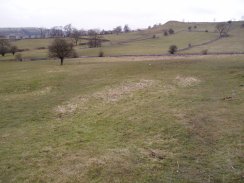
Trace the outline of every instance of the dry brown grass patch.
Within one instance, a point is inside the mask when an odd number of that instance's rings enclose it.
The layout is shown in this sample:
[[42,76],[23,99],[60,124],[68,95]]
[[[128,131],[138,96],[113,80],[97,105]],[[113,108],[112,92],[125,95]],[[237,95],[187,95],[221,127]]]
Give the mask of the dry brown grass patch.
[[133,96],[133,93],[137,91],[145,89],[153,85],[156,82],[153,80],[141,80],[138,82],[124,82],[118,86],[114,87],[106,87],[106,88],[92,94],[91,95],[81,96],[76,97],[65,103],[56,107],[55,111],[60,117],[64,115],[65,114],[69,114],[73,113],[79,109],[81,110],[87,108],[86,105],[90,101],[94,99],[97,100],[102,100],[105,104],[107,103],[116,102],[120,100],[126,96]]
[[98,92],[93,95],[96,99],[100,99],[104,101],[105,102],[116,102],[123,98],[124,96],[129,95],[133,95],[133,92],[135,92],[149,87],[153,85],[155,81],[151,80],[141,80],[138,82],[125,82],[118,86],[113,88],[107,88],[102,91]]
[[85,107],[85,105],[88,100],[88,98],[82,97],[76,97],[71,100],[67,102],[62,105],[60,105],[55,108],[55,112],[58,113],[59,116],[63,116],[62,115],[74,113],[76,110],[80,108],[80,109],[84,109]]
[[201,81],[198,79],[194,77],[190,76],[187,77],[181,76],[178,75],[175,79],[176,80],[176,84],[179,86],[184,87],[188,87],[196,85],[200,83]]
[[37,96],[45,95],[51,92],[52,88],[50,87],[46,87],[40,90],[35,91],[31,93],[32,95]]

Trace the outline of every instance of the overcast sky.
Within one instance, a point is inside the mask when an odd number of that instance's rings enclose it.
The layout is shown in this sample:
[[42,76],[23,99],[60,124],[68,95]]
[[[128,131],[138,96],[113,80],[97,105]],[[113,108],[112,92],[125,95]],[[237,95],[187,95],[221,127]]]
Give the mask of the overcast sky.
[[64,25],[71,23],[74,27],[88,29],[90,28],[111,29],[118,25],[123,25],[127,24],[133,28],[143,28],[158,23],[164,23],[169,20],[188,21],[215,21],[239,20],[244,19],[244,0],[36,0],[0,0],[0,27],[45,27],[49,28],[53,26]]

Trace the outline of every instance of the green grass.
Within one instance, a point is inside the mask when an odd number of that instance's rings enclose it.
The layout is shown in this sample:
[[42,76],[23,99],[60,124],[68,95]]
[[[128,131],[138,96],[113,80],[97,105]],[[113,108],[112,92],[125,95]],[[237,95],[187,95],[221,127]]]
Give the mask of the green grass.
[[104,50],[105,56],[126,55],[138,55],[159,54],[167,54],[169,49],[170,45],[174,44],[178,46],[179,49],[188,47],[189,43],[193,44],[191,45],[209,41],[216,38],[217,34],[212,33],[198,32],[181,32],[177,34],[172,36],[168,36],[166,37],[162,35],[164,34],[157,34],[158,38],[154,39],[151,38],[151,39],[135,41],[124,44],[119,44],[110,46],[110,45],[102,47],[103,48],[97,48],[77,49],[80,55],[97,56],[100,50]]
[[226,38],[224,38],[218,41],[211,44],[194,48],[190,50],[185,51],[189,53],[200,52],[207,49],[210,52],[224,52],[222,51],[229,52],[244,52],[244,29],[243,27],[241,31],[239,28],[233,28],[230,32],[230,36]]
[[53,40],[54,39],[22,39],[24,40],[19,40],[14,42],[14,43],[18,48],[23,49],[29,49],[31,50],[36,49],[41,47],[45,47],[46,48],[50,45]]
[[175,182],[180,183],[187,182],[219,182],[230,183],[243,181],[243,119],[244,97],[243,89],[244,79],[244,67],[243,56],[221,57],[206,56],[179,59],[150,61],[145,58],[125,58],[98,58],[65,60],[63,67],[56,61],[24,62],[0,62],[0,182],[119,182]]

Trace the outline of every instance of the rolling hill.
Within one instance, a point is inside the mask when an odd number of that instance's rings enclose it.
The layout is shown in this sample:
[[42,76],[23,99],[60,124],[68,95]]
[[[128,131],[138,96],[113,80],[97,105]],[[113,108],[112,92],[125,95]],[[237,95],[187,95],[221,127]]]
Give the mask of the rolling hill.
[[[201,54],[203,50],[208,50],[208,53],[221,53],[244,52],[244,33],[243,22],[232,22],[228,37],[219,39],[219,35],[216,31],[216,27],[217,23],[198,22],[186,23],[184,22],[170,21],[165,24],[149,29],[126,33],[106,35],[102,36],[109,41],[104,43],[101,48],[89,48],[83,45],[75,47],[79,56],[98,56],[99,52],[103,51],[105,56],[143,55],[158,55],[167,54],[169,46],[173,44],[177,46],[180,54]],[[51,43],[52,39],[24,39],[13,42],[21,49],[26,49],[26,51],[22,52],[23,57],[27,59],[43,59],[47,58],[48,46]],[[164,31],[170,29],[170,28],[174,30],[174,34],[166,36],[164,35]],[[0,56],[0,60],[5,60],[14,59],[14,56],[9,55],[3,58]],[[188,26],[192,27],[191,31],[188,30]],[[81,40],[81,42],[85,42],[85,40]]]

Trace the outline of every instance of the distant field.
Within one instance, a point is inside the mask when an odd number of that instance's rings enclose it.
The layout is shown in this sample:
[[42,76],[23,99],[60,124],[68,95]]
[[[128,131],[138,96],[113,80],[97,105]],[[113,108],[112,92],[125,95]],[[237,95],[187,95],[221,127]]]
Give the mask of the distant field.
[[23,49],[28,49],[33,50],[37,49],[41,47],[48,48],[48,47],[51,43],[54,40],[52,39],[22,39],[24,40],[19,40],[14,42],[13,44],[14,44],[20,48]]
[[4,183],[11,182],[105,182],[132,182],[201,183],[211,182],[232,183],[243,183],[243,139],[244,129],[243,123],[244,95],[244,56],[196,56],[194,57],[159,57],[155,61],[153,57],[103,58],[94,58],[65,60],[64,66],[59,66],[58,61],[14,62],[0,62],[0,182]]
[[[98,56],[100,51],[103,51],[105,56],[132,55],[167,54],[170,45],[174,44],[180,49],[187,48],[190,43],[193,47],[184,51],[180,52],[180,54],[187,53],[201,54],[203,50],[208,50],[208,53],[213,53],[218,52],[222,53],[227,52],[244,52],[244,28],[240,28],[243,22],[232,22],[231,28],[229,32],[230,36],[202,46],[194,47],[194,45],[198,45],[215,39],[219,37],[215,27],[217,23],[187,23],[171,21],[163,25],[153,28],[134,32],[108,35],[104,35],[104,39],[109,40],[108,42],[104,42],[102,48],[89,48],[86,46],[78,46],[75,48],[79,56]],[[48,57],[48,47],[53,39],[28,39],[26,40],[21,40],[14,42],[20,49],[29,49],[21,53],[24,59],[40,59]],[[174,35],[164,36],[164,31],[170,28],[174,29],[175,33]],[[9,54],[4,57],[0,56],[0,60],[13,60],[15,57]],[[188,31],[188,26],[192,26],[192,32]],[[155,34],[156,38],[152,39]],[[85,43],[85,40],[80,41]],[[45,48],[40,50],[39,48]]]
[[141,40],[135,41],[122,44],[119,44],[110,46],[105,46],[101,48],[97,48],[89,49],[91,48],[83,49],[78,49],[79,55],[97,56],[100,50],[104,51],[105,55],[109,56],[114,55],[112,56],[119,55],[137,55],[158,54],[167,54],[168,52],[169,46],[173,44],[178,45],[178,48],[183,48],[188,47],[188,43],[195,44],[205,42],[213,39],[216,38],[217,34],[201,32],[188,32],[184,31],[174,35],[165,37],[163,34],[157,34],[157,38],[156,39],[152,39],[152,34],[150,38],[151,39]]

